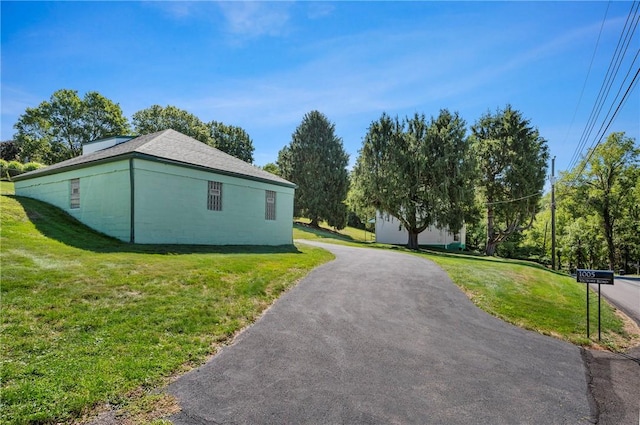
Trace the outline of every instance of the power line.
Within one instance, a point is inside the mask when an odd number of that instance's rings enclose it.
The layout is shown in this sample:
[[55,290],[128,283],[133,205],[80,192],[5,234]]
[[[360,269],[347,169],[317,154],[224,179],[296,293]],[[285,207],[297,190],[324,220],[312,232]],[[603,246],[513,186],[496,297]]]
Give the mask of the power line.
[[[636,0],[632,5],[611,60],[606,74],[586,125],[579,140],[578,145],[570,163],[569,168],[573,168],[579,160],[580,154],[583,150],[592,133],[607,98],[618,74],[623,59],[626,54],[638,24],[637,12],[638,13],[639,4]],[[602,139],[598,136],[606,121],[624,85],[629,74],[633,70],[637,55],[636,55],[626,76],[610,108],[594,138],[596,140]],[[620,108],[622,101],[616,110],[615,116]],[[609,120],[608,128],[612,120]]]
[[509,200],[498,201],[490,202],[485,203],[485,205],[491,205],[509,203],[515,202],[526,199],[536,196],[541,196],[543,192],[538,192],[518,198]]
[[[564,139],[564,142],[566,142],[575,121],[576,116],[583,97],[584,93],[591,71],[593,64],[598,48],[600,40],[604,26],[608,13],[609,7],[611,2],[609,1],[601,24],[599,33],[596,42],[589,66],[587,74],[585,78],[575,110],[570,124]],[[575,160],[573,159],[579,156],[580,150],[577,146],[570,161],[570,165]]]
[[583,162],[580,171],[576,174],[576,178],[583,172],[588,162],[595,151],[597,147],[601,142],[604,135],[615,118],[626,100],[628,96],[628,94],[632,92],[638,80],[638,75],[640,75],[640,69],[639,67],[634,77],[626,91],[624,96],[621,100],[603,132],[597,142],[589,151],[587,158]]

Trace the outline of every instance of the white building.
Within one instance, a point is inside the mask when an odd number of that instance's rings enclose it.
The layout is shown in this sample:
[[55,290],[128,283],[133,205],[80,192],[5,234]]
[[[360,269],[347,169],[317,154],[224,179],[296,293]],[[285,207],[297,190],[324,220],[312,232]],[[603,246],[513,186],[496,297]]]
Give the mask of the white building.
[[[440,230],[434,226],[430,226],[418,235],[418,245],[439,247],[449,250],[460,250],[465,249],[466,239],[466,228],[463,226],[459,233],[453,234],[445,229]],[[389,244],[406,245],[408,242],[408,232],[399,220],[393,216],[379,211],[376,216],[376,229],[375,227],[376,242]]]

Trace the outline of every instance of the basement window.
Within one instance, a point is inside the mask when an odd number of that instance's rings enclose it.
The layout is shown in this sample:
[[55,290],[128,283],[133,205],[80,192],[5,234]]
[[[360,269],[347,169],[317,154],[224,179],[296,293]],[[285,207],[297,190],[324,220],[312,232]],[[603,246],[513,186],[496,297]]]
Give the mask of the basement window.
[[80,208],[80,185],[79,178],[75,178],[70,180],[70,208],[75,209]]
[[276,220],[276,191],[265,190],[265,220]]
[[210,181],[208,183],[208,195],[207,206],[208,210],[217,211],[222,211],[222,182]]

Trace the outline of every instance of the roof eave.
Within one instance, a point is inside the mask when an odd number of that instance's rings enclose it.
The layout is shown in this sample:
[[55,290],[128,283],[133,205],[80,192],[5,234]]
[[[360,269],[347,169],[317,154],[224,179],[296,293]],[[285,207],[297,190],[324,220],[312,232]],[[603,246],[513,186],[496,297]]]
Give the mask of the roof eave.
[[95,160],[53,169],[49,170],[43,169],[42,171],[38,170],[28,173],[16,176],[12,180],[19,181],[61,173],[89,167],[96,165],[134,158],[175,165],[193,169],[201,170],[234,177],[296,189],[297,185],[291,182],[283,182],[224,170],[197,165],[137,152],[134,151],[115,156]]

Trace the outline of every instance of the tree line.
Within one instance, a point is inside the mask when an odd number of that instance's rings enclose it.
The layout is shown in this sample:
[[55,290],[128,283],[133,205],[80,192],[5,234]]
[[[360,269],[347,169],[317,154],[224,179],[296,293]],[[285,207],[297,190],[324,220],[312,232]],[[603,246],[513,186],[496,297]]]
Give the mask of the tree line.
[[[290,142],[280,150],[276,163],[267,164],[262,168],[298,184],[294,200],[295,216],[309,218],[314,227],[325,221],[336,229],[344,228],[348,222],[366,223],[378,213],[394,215],[408,232],[407,247],[418,249],[418,234],[432,226],[455,233],[467,226],[467,247],[486,254],[533,259],[543,263],[549,263],[551,245],[549,231],[549,194],[543,195],[549,160],[548,143],[525,116],[509,104],[504,108],[482,115],[468,128],[466,121],[456,113],[443,108],[436,117],[427,118],[423,113],[401,118],[384,113],[368,127],[352,171],[348,171],[349,156],[344,149],[342,139],[335,134],[335,125],[320,111],[307,112],[293,133]],[[612,133],[606,142],[589,151],[575,169],[562,174],[557,184],[557,261],[566,268],[626,266],[640,257],[640,151],[634,140],[621,133]],[[144,134],[171,128],[251,163],[254,148],[250,137],[243,129],[214,121],[206,123],[192,114],[173,106],[152,106],[133,114],[131,127],[117,104],[94,92],[89,92],[81,99],[74,90],[60,90],[36,108],[28,108],[16,124],[15,146],[21,158],[51,163],[79,155],[82,141],[123,134]]]
[[[634,139],[626,136],[624,132],[614,132],[602,143],[589,150],[573,169],[561,173],[556,185],[556,262],[559,267],[570,270],[579,268],[633,271],[640,273],[640,148]],[[542,200],[541,208],[531,229],[519,236],[517,244],[511,247],[512,254],[532,258],[548,264],[552,256],[550,239],[551,199],[548,193]]]
[[34,108],[27,108],[14,125],[16,131],[13,141],[2,143],[2,159],[53,164],[80,155],[82,150],[82,143],[112,136],[133,135],[146,134],[171,128],[232,155],[252,164],[254,148],[253,142],[247,132],[240,127],[225,124],[214,120],[207,122],[188,112],[173,106],[154,105],[133,114],[131,123],[127,120],[118,104],[96,92],[88,92],[81,98],[76,90],[63,89],[54,92],[48,101],[44,101]]
[[313,226],[324,220],[338,229],[345,226],[348,211],[354,212],[364,223],[378,212],[394,215],[408,232],[407,247],[418,249],[418,235],[431,226],[457,233],[464,225],[473,226],[480,222],[483,211],[488,224],[483,250],[493,256],[498,245],[513,235],[531,227],[542,195],[547,167],[548,151],[546,142],[520,112],[508,105],[505,109],[483,115],[471,128],[471,134],[467,135],[467,123],[456,113],[443,109],[438,116],[427,119],[423,113],[401,119],[384,114],[369,126],[353,170],[347,174],[348,155],[344,152],[341,139],[335,136],[333,124],[317,110],[307,114],[293,135],[291,143],[281,150],[274,171],[299,185],[295,195],[296,215],[310,218]]

